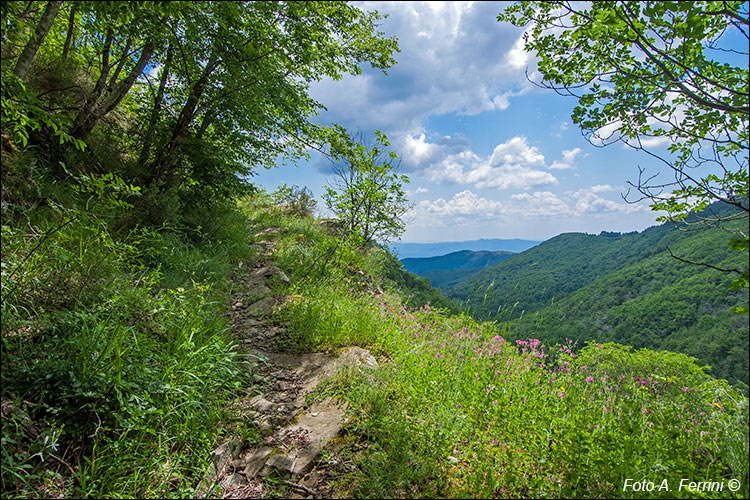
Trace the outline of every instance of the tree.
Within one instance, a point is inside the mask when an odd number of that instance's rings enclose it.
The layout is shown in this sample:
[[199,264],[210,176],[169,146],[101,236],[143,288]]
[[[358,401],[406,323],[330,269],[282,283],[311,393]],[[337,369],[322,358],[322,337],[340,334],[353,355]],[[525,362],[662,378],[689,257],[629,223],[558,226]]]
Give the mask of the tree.
[[[633,202],[649,198],[653,210],[667,211],[667,215],[658,219],[722,227],[733,232],[730,244],[733,248],[748,251],[747,222],[733,223],[748,220],[748,49],[749,3],[740,1],[670,1],[658,2],[598,1],[589,3],[524,1],[506,8],[497,20],[528,27],[524,36],[525,50],[536,53],[541,80],[536,85],[579,99],[572,118],[593,145],[602,147],[619,142],[643,152],[672,172],[672,178],[663,180],[639,167],[638,181],[628,183],[638,194]],[[731,215],[717,214],[707,207],[717,200],[733,207]],[[748,269],[721,269],[741,275],[736,285],[747,286]]]
[[402,188],[403,184],[409,182],[408,176],[396,173],[400,164],[398,155],[386,149],[390,146],[387,136],[379,131],[375,132],[376,144],[370,148],[364,144],[362,132],[351,136],[341,125],[335,124],[324,129],[324,135],[328,138],[329,148],[328,156],[333,166],[335,177],[324,193],[323,198],[327,205],[341,221],[346,229],[363,244],[367,244],[376,239],[386,242],[402,233],[405,227],[402,218],[410,207]]
[[19,79],[24,80],[30,64],[32,60],[50,29],[60,7],[63,1],[49,1],[37,26],[34,33],[30,38],[23,51],[18,58],[13,72]]
[[[319,142],[318,128],[309,121],[324,106],[309,95],[309,83],[328,77],[339,79],[345,74],[359,74],[364,63],[384,71],[393,64],[398,42],[378,29],[383,16],[342,2],[246,2],[187,1],[37,2],[3,2],[0,8],[2,15],[2,131],[24,147],[29,143],[45,151],[49,170],[58,180],[73,172],[113,172],[144,189],[126,225],[144,223],[160,226],[174,214],[184,214],[186,207],[200,210],[248,189],[250,175],[261,167],[270,168],[280,159],[288,162],[306,156],[309,145]],[[70,143],[87,151],[79,153],[64,145]],[[24,81],[13,72],[17,66],[21,75],[29,68]]]

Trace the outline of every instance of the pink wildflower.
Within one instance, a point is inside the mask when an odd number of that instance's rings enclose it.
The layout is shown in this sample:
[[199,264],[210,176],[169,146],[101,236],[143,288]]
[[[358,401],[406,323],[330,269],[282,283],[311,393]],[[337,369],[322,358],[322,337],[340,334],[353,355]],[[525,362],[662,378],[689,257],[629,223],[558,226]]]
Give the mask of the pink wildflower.
[[594,381],[593,377],[589,376],[586,378],[586,382],[589,383],[595,382]]

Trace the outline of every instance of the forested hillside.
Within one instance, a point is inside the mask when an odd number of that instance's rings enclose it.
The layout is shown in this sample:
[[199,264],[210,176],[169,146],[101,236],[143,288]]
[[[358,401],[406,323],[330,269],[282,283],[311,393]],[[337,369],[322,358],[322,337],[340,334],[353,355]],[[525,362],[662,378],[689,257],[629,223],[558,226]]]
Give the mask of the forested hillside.
[[422,258],[406,258],[401,260],[405,269],[418,275],[430,279],[431,285],[436,288],[444,289],[465,280],[475,273],[487,267],[491,266],[508,258],[515,254],[514,252],[502,251],[491,252],[487,251],[464,251],[454,252],[441,256]]
[[679,261],[669,255],[667,247],[677,256],[697,262],[710,259],[720,267],[741,269],[745,262],[745,255],[732,251],[726,242],[725,232],[718,229],[681,230],[668,223],[637,233],[563,234],[483,271],[445,291],[448,296],[460,301],[474,313],[486,319],[508,320],[512,318],[510,334],[518,339],[537,338],[551,345],[571,339],[582,345],[586,341],[612,341],[628,345],[684,352],[713,367],[712,374],[734,381],[748,382],[748,316],[734,313],[733,309],[747,304],[747,289],[736,291],[729,289],[732,279],[729,274]]
[[493,317],[500,311],[515,307],[514,315],[539,309],[554,297],[559,297],[571,292],[614,270],[664,250],[669,242],[681,236],[666,225],[651,227],[642,233],[604,233],[597,235],[578,233],[565,233],[550,239],[535,247],[491,267],[465,281],[445,290],[447,295],[466,304],[476,314],[485,318]]

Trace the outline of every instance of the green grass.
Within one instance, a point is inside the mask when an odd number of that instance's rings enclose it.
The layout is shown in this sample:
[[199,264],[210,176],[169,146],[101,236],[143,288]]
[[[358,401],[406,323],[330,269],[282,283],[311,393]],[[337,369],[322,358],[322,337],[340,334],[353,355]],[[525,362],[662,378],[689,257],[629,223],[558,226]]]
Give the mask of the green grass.
[[[568,343],[547,350],[534,340],[509,343],[506,323],[483,323],[425,305],[406,308],[404,290],[390,290],[382,277],[389,261],[379,249],[357,249],[320,230],[313,218],[291,216],[269,206],[267,196],[260,194],[237,203],[241,214],[226,212],[205,228],[198,241],[168,233],[138,232],[115,240],[96,217],[76,214],[76,224],[63,224],[75,213],[60,209],[57,216],[32,213],[29,220],[3,224],[2,315],[3,408],[2,485],[5,496],[190,497],[232,414],[231,405],[238,387],[247,384],[253,367],[235,352],[222,312],[232,285],[226,279],[237,260],[254,255],[248,233],[279,226],[273,259],[291,278],[291,286],[274,285],[287,296],[279,315],[287,327],[287,346],[302,350],[324,350],[354,343],[371,349],[380,359],[379,369],[346,369],[323,385],[317,397],[334,394],[348,402],[349,420],[338,451],[357,467],[338,479],[338,490],[359,497],[718,497],[748,497],[748,400],[724,381],[715,380],[686,355],[628,348],[616,344],[588,345],[575,352]],[[623,492],[625,479],[667,481],[676,488],[680,479],[742,481],[739,492]],[[247,425],[238,430],[250,441],[257,440],[257,430]]]
[[[403,305],[400,293],[376,290],[380,260],[375,252],[339,249],[332,253],[332,240],[315,230],[312,220],[298,220],[289,225],[279,218],[265,223],[286,227],[274,257],[295,279],[280,313],[289,330],[290,341],[301,349],[328,349],[353,343],[371,348],[382,360],[376,371],[348,370],[320,390],[347,400],[351,420],[343,449],[358,465],[357,472],[341,479],[340,488],[357,497],[403,497],[426,496],[455,497],[703,497],[742,498],[748,495],[748,401],[724,381],[712,378],[687,355],[630,348],[615,344],[589,344],[576,352],[569,343],[545,350],[538,341],[506,342],[507,324],[479,323],[466,316],[449,316],[426,305],[413,311]],[[682,478],[742,481],[741,491],[705,492],[676,491]],[[670,482],[674,491],[646,493],[622,490],[626,479]],[[365,268],[373,277],[372,283],[357,270]],[[327,254],[329,265],[319,264]]]
[[[230,288],[229,270],[239,259],[252,257],[246,219],[231,210],[215,213],[216,226],[205,228],[198,244],[171,232],[136,231],[116,238],[109,233],[107,220],[90,211],[58,206],[53,210],[38,208],[27,211],[28,220],[5,220],[2,229],[2,325],[3,405],[2,488],[4,497],[41,497],[55,495],[90,497],[191,497],[210,459],[210,451],[223,439],[218,426],[233,417],[230,408],[239,388],[248,385],[252,366],[236,351],[223,313]],[[29,432],[26,423],[32,421],[36,429]],[[252,439],[252,428],[245,433]]]

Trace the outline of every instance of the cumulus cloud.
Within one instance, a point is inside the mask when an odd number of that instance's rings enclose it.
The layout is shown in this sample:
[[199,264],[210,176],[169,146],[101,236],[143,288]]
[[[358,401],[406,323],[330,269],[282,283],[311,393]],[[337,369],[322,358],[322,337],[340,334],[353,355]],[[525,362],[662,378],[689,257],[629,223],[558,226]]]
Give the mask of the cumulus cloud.
[[536,192],[531,195],[527,193],[516,194],[511,196],[512,199],[521,201],[523,206],[516,209],[517,213],[533,216],[539,216],[537,215],[547,216],[566,215],[570,214],[570,209],[566,203],[561,200],[554,194],[548,191]]
[[573,207],[573,211],[574,215],[592,214],[599,213],[615,213],[630,214],[646,210],[645,206],[625,203],[603,198],[597,194],[608,190],[613,191],[610,185],[597,185],[589,188],[581,189],[576,191],[571,194],[571,198],[575,203]]
[[504,204],[499,201],[489,200],[476,194],[469,190],[465,190],[454,195],[452,199],[446,201],[444,198],[439,198],[433,201],[423,201],[417,204],[417,211],[423,213],[449,217],[456,216],[475,216],[490,217],[502,214],[504,211]]
[[562,159],[554,162],[548,167],[551,169],[556,169],[560,170],[573,168],[574,160],[575,162],[576,157],[582,153],[582,148],[575,148],[571,150],[562,150]]
[[417,128],[427,116],[452,113],[473,115],[485,111],[506,109],[511,105],[512,97],[531,89],[525,77],[525,70],[529,62],[529,54],[523,51],[522,29],[497,21],[496,17],[502,6],[494,2],[356,2],[357,6],[366,10],[375,10],[390,15],[379,28],[388,35],[398,37],[401,52],[394,55],[398,62],[385,76],[377,70],[363,67],[363,74],[355,77],[349,76],[339,81],[325,80],[311,84],[311,95],[329,108],[322,116],[323,121],[337,121],[350,126],[355,124],[364,128],[381,128],[392,131]]
[[397,139],[407,169],[423,172],[431,181],[453,184],[463,184],[472,185],[478,188],[497,188],[501,189],[516,188],[526,189],[533,186],[558,183],[557,179],[551,174],[541,169],[545,162],[544,156],[536,146],[529,145],[526,137],[518,136],[496,146],[489,157],[482,157],[473,152],[465,139],[446,136],[430,142],[422,132],[418,137],[406,134]]
[[596,193],[615,190],[607,185],[596,185],[587,188],[568,192],[561,196],[550,191],[520,192],[501,199],[494,199],[488,196],[478,194],[468,189],[458,192],[448,199],[441,197],[434,200],[424,200],[416,203],[409,215],[410,219],[419,227],[443,228],[460,227],[480,230],[488,224],[520,225],[537,224],[544,221],[589,217],[614,216],[646,211],[646,207],[619,202],[605,198]]

